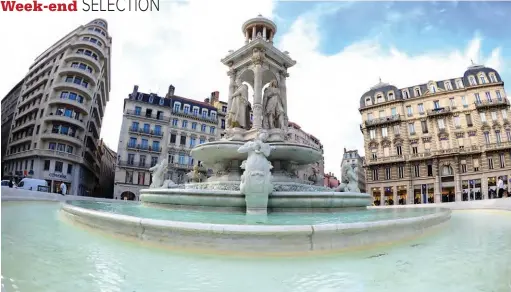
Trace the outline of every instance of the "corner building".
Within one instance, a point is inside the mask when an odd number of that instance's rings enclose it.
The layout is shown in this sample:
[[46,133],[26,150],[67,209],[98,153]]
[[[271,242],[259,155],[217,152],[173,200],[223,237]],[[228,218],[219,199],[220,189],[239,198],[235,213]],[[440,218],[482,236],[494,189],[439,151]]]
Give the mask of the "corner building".
[[[175,87],[170,85],[166,97],[139,92],[137,85],[132,92],[124,101],[124,113],[117,154],[117,166],[115,174],[114,199],[138,200],[140,190],[149,187],[152,181],[149,168],[166,158],[169,164],[166,179],[170,179],[177,184],[185,183],[187,179],[186,174],[193,170],[193,166],[199,166],[199,170],[207,176],[207,169],[203,167],[200,161],[195,161],[189,151],[196,145],[220,139],[219,121],[225,120],[226,107],[218,100],[219,92],[213,92],[211,98],[203,102],[174,95]],[[219,115],[217,107],[221,108],[223,112]]]
[[77,28],[50,47],[35,60],[24,80],[15,113],[4,162],[4,171],[16,180],[28,177],[48,180],[52,192],[59,192],[61,182],[66,183],[69,195],[91,195],[95,187],[99,184],[100,160],[98,145],[106,105],[109,100],[110,84],[110,59],[112,38],[108,34],[107,22],[101,19],[97,19]]
[[496,198],[496,185],[499,177],[503,178],[505,190],[508,190],[511,176],[511,130],[509,104],[504,88],[504,82],[496,70],[480,65],[472,65],[464,72],[463,76],[441,81],[431,81],[427,83],[399,89],[394,86],[381,82],[362,95],[360,102],[360,111],[362,118],[361,130],[364,136],[364,144],[366,156],[366,169],[367,191],[372,194],[376,205],[409,204],[421,204]]

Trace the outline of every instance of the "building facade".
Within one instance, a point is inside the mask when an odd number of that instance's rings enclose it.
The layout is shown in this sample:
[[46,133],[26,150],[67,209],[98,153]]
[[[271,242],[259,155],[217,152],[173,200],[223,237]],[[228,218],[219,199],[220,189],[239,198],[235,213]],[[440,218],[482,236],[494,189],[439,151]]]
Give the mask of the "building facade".
[[186,174],[192,170],[194,166],[199,166],[200,171],[207,175],[207,171],[202,165],[200,161],[195,161],[190,155],[190,151],[195,145],[217,140],[222,132],[219,128],[219,114],[217,108],[211,104],[211,99],[203,102],[174,95],[175,87],[171,85],[165,97],[139,92],[138,85],[124,102],[124,113],[117,154],[117,166],[115,175],[114,198],[118,199],[139,200],[139,190],[150,186],[151,180],[149,169],[164,158],[168,159],[169,166],[166,178],[178,184],[187,182]]
[[366,193],[366,183],[364,165],[365,167],[365,161],[364,157],[359,155],[358,150],[347,150],[344,147],[344,151],[343,158],[341,164],[341,181],[343,181],[343,176],[342,169],[345,164],[350,164],[353,168],[357,170],[358,183],[358,187],[362,193]]
[[2,137],[8,137],[1,139],[1,154],[2,159],[1,168],[1,173],[2,179],[4,176],[4,161],[3,159],[5,156],[9,139],[8,138],[11,132],[11,128],[17,106],[18,98],[19,98],[24,80],[23,79],[17,83],[1,101],[1,133]]
[[337,178],[333,173],[330,172],[324,175],[323,184],[324,187],[332,188],[336,188],[340,185],[340,181]]
[[362,118],[361,130],[364,136],[367,189],[373,196],[376,205],[391,204],[416,204],[485,199],[495,197],[497,178],[502,177],[507,191],[511,174],[511,129],[509,103],[504,88],[504,83],[497,71],[480,65],[472,65],[464,72],[463,76],[441,81],[430,81],[426,83],[404,88],[399,88],[381,82],[362,95],[360,102],[360,111]]
[[40,55],[30,67],[23,84],[19,98],[4,161],[4,171],[17,181],[26,176],[48,180],[52,192],[58,192],[61,182],[67,183],[68,194],[79,195],[90,195],[99,182],[100,166],[98,151],[98,143],[106,105],[109,100],[110,82],[110,72],[111,38],[108,33],[107,21],[97,19],[85,25],[78,27],[53,45]]
[[111,149],[104,143],[103,139],[101,139],[98,144],[99,153],[100,157],[100,175],[99,184],[94,193],[94,197],[113,198],[114,187],[115,173],[117,157],[117,153]]
[[[307,132],[303,131],[299,125],[293,122],[288,122],[288,140],[295,143],[309,146],[321,151],[323,154],[323,146],[319,140],[315,137]],[[323,181],[315,179],[315,174],[320,177],[324,177],[324,158],[322,157],[321,161],[316,162],[316,163],[300,169],[297,172],[297,176],[301,179],[306,183],[310,183],[318,185],[323,185]]]

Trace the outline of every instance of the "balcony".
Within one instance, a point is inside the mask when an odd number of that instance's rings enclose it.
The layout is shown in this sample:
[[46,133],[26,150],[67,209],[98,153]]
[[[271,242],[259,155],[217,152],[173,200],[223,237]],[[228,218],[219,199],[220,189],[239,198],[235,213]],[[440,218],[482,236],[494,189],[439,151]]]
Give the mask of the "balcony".
[[162,150],[161,146],[156,148],[148,145],[144,145],[131,143],[128,142],[127,144],[127,148],[130,149],[132,149],[140,151],[144,151],[160,153]]
[[62,104],[71,106],[72,108],[80,110],[83,114],[87,114],[89,113],[89,109],[87,107],[85,103],[81,103],[77,100],[68,99],[66,98],[62,98],[55,96],[49,100],[49,104]]
[[81,85],[77,84],[73,82],[66,82],[63,80],[57,83],[56,83],[54,88],[57,90],[68,90],[76,92],[84,97],[89,100],[92,100],[94,95],[92,91],[87,87],[87,88]]
[[86,63],[92,66],[94,70],[99,72],[101,69],[101,65],[99,61],[91,56],[86,55],[84,54],[73,53],[66,55],[64,59],[68,62],[77,61],[86,61]]
[[405,160],[405,156],[401,155],[394,155],[396,156],[391,156],[372,158],[369,159],[370,164],[384,163],[389,162],[396,162],[403,161]]
[[52,131],[44,130],[41,138],[44,139],[59,140],[63,140],[81,147],[82,145],[83,147],[83,142],[78,135],[69,133],[61,133]]
[[173,109],[172,112],[174,114],[178,116],[190,118],[194,120],[206,121],[211,123],[218,124],[218,119],[215,115],[215,117],[205,116],[198,114],[196,114],[193,112],[181,110],[177,110]]
[[97,79],[95,75],[87,70],[69,66],[70,67],[64,67],[60,69],[58,74],[65,77],[67,75],[76,75],[81,77],[88,81],[90,86],[96,86],[97,84]]
[[511,148],[511,141],[505,141],[507,142],[502,142],[486,144],[484,146],[484,150],[488,151],[491,150],[502,150]]
[[158,137],[163,137],[163,132],[161,131],[156,131],[147,129],[130,127],[129,130],[130,133],[132,133],[144,135]]
[[410,154],[409,156],[409,160],[418,160],[431,157],[434,154],[431,152],[422,152],[424,153],[420,153]]
[[82,40],[81,37],[71,45],[75,48],[83,48],[91,50],[96,53],[102,58],[106,58],[105,51],[105,47],[103,46],[100,47],[98,44],[90,42],[91,41],[86,40]]
[[442,107],[428,110],[427,115],[430,116],[439,116],[451,114],[451,109],[448,105],[447,107]]
[[142,118],[150,120],[155,121],[166,124],[166,123],[170,122],[170,117],[162,115],[152,114],[148,114],[131,110],[127,110],[125,114],[125,115],[134,116],[132,117]]
[[138,169],[147,169],[151,166],[147,163],[143,162],[125,161],[120,161],[116,164],[121,167],[122,167]]
[[48,122],[55,121],[68,123],[76,126],[82,129],[85,129],[85,124],[82,119],[78,120],[63,114],[57,114],[51,113],[45,116],[45,122]]
[[477,109],[486,109],[494,107],[509,107],[510,104],[508,99],[507,98],[503,98],[501,99],[487,100],[477,101],[474,103]]
[[401,116],[399,115],[393,115],[391,116],[378,118],[365,121],[365,125],[368,126],[375,126],[387,124],[400,122],[401,120]]

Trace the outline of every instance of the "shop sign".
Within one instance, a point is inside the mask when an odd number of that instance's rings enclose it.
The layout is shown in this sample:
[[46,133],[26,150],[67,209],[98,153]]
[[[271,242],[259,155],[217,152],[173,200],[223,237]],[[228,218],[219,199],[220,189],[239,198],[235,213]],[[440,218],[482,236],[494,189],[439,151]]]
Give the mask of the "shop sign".
[[59,173],[49,173],[49,177],[56,178],[67,179],[67,176],[65,174]]

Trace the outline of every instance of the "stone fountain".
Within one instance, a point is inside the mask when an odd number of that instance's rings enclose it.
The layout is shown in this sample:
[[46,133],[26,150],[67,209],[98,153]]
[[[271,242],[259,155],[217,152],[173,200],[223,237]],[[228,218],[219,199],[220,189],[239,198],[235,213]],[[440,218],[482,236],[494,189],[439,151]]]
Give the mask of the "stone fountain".
[[[325,210],[352,207],[366,207],[372,203],[370,195],[343,189],[341,193],[328,188],[303,183],[296,173],[298,169],[319,161],[323,153],[311,147],[290,142],[287,135],[288,121],[286,79],[289,75],[286,71],[297,63],[290,58],[287,52],[282,52],[272,45],[277,26],[270,20],[259,16],[244,23],[242,29],[245,36],[245,45],[239,49],[231,52],[221,62],[229,67],[228,75],[230,79],[227,120],[227,127],[224,137],[220,140],[199,145],[192,149],[191,154],[195,160],[202,161],[203,165],[213,170],[213,175],[206,180],[192,179],[190,183],[171,189],[164,183],[162,178],[154,179],[150,189],[141,190],[141,201],[148,203],[163,204],[176,207],[189,207],[242,209],[249,213],[265,213],[269,210],[275,212],[279,211],[321,209]],[[254,90],[253,99],[249,101],[249,85]],[[153,175],[160,175],[160,170],[156,169]],[[196,173],[191,172],[188,177],[196,177]],[[253,122],[249,117],[252,108]]]
[[[150,169],[153,179],[149,189],[141,189],[141,203],[119,205],[113,202],[106,207],[102,203],[84,204],[69,202],[62,205],[63,215],[73,221],[113,233],[188,249],[210,250],[224,252],[285,254],[299,252],[323,252],[399,240],[422,234],[427,229],[450,219],[450,210],[443,209],[429,211],[416,208],[412,213],[393,210],[367,210],[372,201],[370,194],[359,193],[356,172],[351,167],[342,169],[344,181],[336,190],[303,182],[296,174],[297,170],[320,160],[323,153],[311,147],[290,142],[287,135],[288,118],[286,84],[287,72],[296,62],[272,45],[277,28],[272,21],[259,16],[245,22],[242,29],[245,36],[245,45],[222,60],[229,68],[230,81],[227,128],[223,139],[199,145],[192,149],[191,155],[214,172],[209,178],[201,176],[196,168],[188,174],[188,183],[179,185],[164,179],[168,165],[165,159]],[[254,89],[253,98],[249,101],[249,85]],[[311,179],[316,182],[322,178],[316,172]],[[224,223],[211,223],[224,218]],[[254,116],[250,120],[250,108]],[[183,208],[192,210],[183,212]]]

